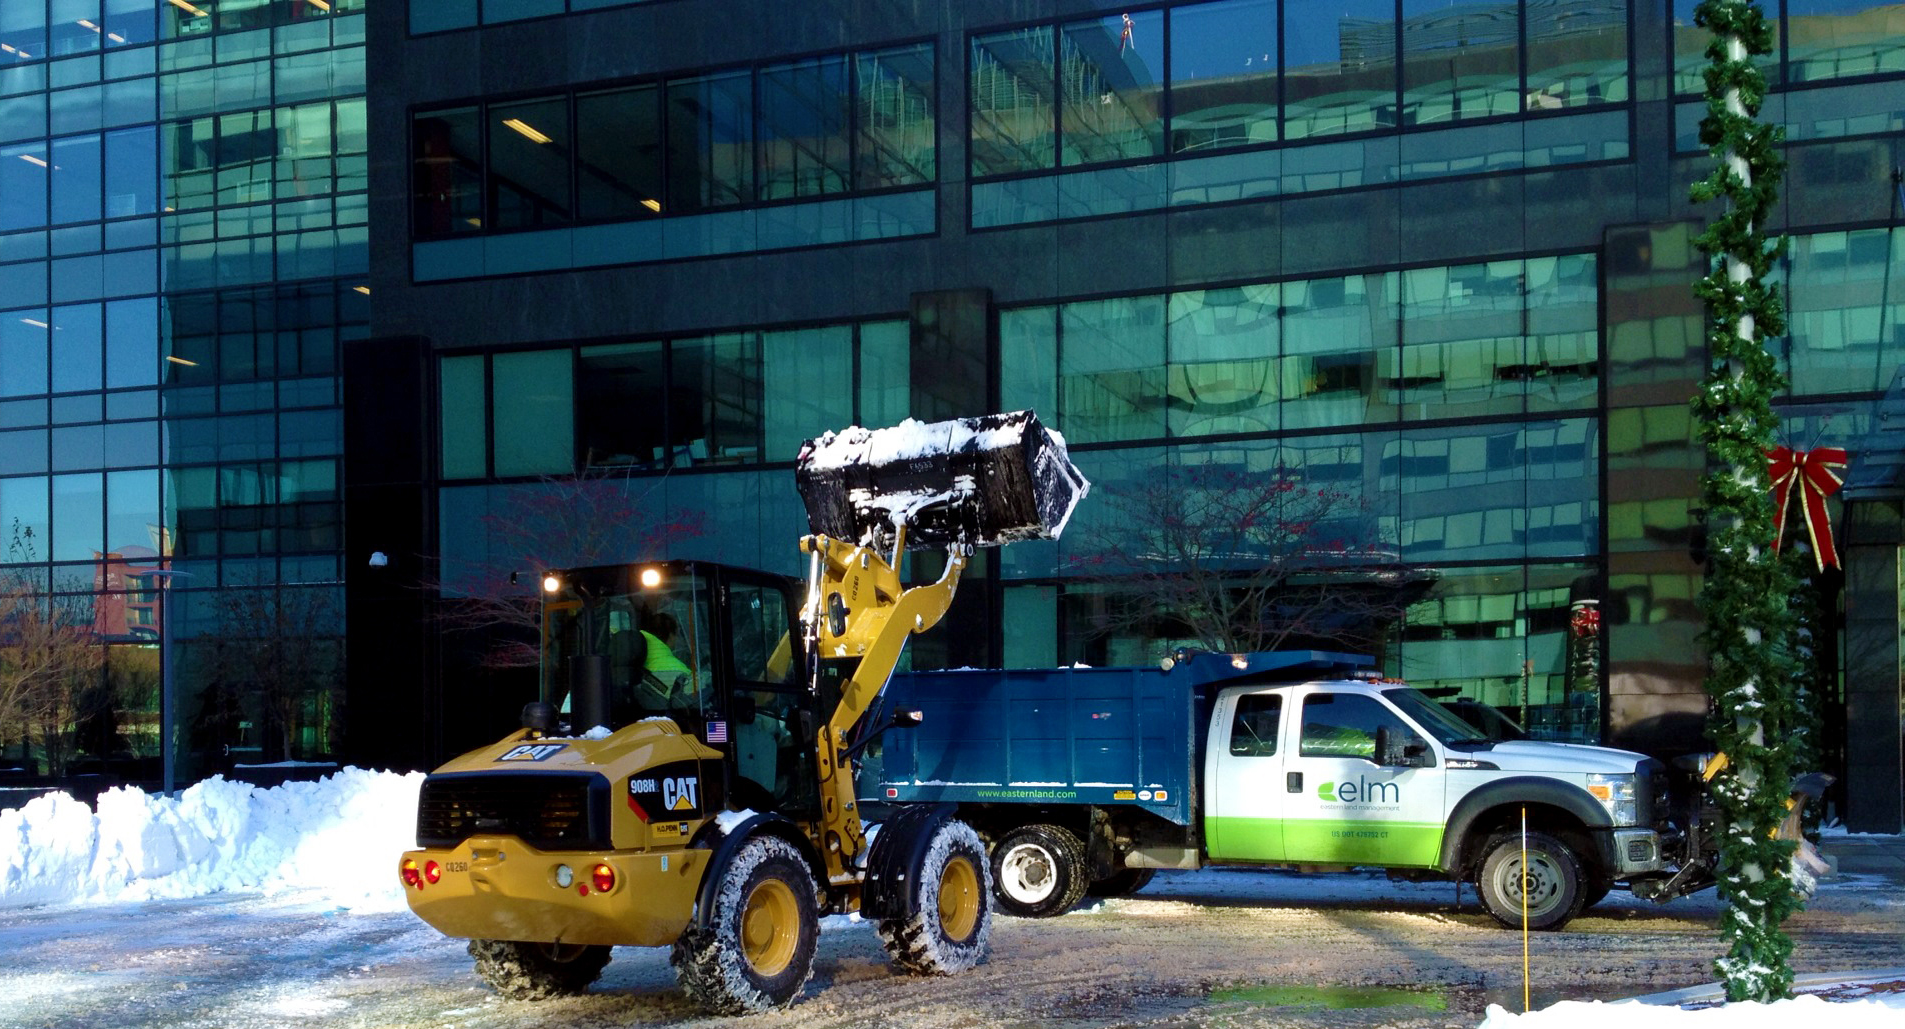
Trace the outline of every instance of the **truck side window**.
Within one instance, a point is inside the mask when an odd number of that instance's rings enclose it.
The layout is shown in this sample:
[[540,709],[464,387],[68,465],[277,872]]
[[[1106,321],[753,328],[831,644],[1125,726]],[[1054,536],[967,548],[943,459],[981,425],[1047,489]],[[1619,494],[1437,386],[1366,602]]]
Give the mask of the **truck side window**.
[[1394,732],[1406,732],[1406,725],[1378,700],[1358,694],[1317,693],[1304,699],[1300,756],[1375,759],[1376,729],[1387,725]]
[[735,677],[739,681],[784,684],[793,680],[791,621],[786,595],[779,588],[748,583],[733,583],[729,589],[729,612],[733,629],[731,645]]
[[1282,697],[1278,694],[1249,694],[1238,697],[1231,733],[1230,753],[1235,756],[1272,756],[1276,754]]

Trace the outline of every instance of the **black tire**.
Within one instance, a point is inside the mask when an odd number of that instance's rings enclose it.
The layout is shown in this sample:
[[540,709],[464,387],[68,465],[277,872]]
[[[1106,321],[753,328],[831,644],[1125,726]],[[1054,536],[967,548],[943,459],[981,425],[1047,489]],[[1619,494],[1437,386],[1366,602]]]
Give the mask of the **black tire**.
[[1532,930],[1557,930],[1569,923],[1581,909],[1586,890],[1580,861],[1564,843],[1543,833],[1529,832],[1526,837],[1527,876],[1523,875],[1522,863],[1523,843],[1520,833],[1499,835],[1488,842],[1479,875],[1478,890],[1485,908],[1503,927],[1520,928],[1523,923],[1523,888],[1528,889],[1527,925]]
[[991,867],[994,896],[1002,912],[1021,917],[1054,917],[1073,909],[1085,894],[1090,883],[1084,863],[1083,845],[1073,833],[1059,826],[1043,824],[1020,827],[1006,834],[992,849]]
[[1126,896],[1137,893],[1150,883],[1155,876],[1155,869],[1137,869],[1128,868],[1122,869],[1110,876],[1090,883],[1086,890],[1088,896],[1109,898]]
[[609,946],[472,939],[467,948],[474,961],[478,975],[498,993],[508,999],[534,1001],[583,993],[599,976],[612,955]]
[[724,870],[704,927],[691,925],[674,944],[671,959],[679,983],[688,996],[712,1013],[739,1014],[789,1006],[798,997],[811,975],[818,934],[815,881],[807,863],[795,845],[775,836],[758,836],[744,843]]
[[983,843],[971,827],[955,819],[939,824],[918,868],[909,871],[911,917],[880,920],[876,928],[894,969],[916,975],[948,975],[966,971],[986,960],[991,922],[988,897],[991,892],[990,872]]
[[1602,879],[1597,879],[1585,884],[1583,891],[1583,897],[1580,910],[1586,911],[1602,901],[1613,889],[1613,881]]

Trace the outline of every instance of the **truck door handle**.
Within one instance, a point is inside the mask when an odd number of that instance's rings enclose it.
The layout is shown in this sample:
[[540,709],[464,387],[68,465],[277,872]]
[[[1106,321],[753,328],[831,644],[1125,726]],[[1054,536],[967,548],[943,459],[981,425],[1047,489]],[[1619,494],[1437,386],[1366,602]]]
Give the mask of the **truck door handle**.
[[1303,774],[1299,771],[1291,771],[1286,773],[1286,790],[1290,793],[1299,793],[1303,792]]

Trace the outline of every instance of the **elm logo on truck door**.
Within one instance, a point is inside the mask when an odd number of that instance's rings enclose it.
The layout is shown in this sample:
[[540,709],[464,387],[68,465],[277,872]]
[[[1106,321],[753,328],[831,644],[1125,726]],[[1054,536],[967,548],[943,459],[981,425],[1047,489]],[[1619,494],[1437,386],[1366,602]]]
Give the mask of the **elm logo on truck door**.
[[704,802],[698,761],[683,761],[665,765],[631,776],[628,782],[628,803],[632,811],[645,823],[660,820],[692,819],[701,817]]
[[1317,795],[1321,801],[1351,805],[1400,804],[1402,798],[1400,785],[1394,781],[1371,781],[1359,776],[1357,781],[1325,782],[1318,784]]

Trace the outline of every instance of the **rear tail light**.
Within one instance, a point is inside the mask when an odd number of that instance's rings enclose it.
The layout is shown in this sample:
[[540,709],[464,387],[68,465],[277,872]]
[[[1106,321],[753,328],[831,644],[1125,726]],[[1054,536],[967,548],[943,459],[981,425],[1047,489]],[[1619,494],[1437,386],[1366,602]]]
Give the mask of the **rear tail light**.
[[423,877],[428,884],[435,884],[440,881],[442,874],[442,867],[435,860],[429,860],[423,868]]
[[592,871],[592,879],[595,890],[599,893],[607,893],[613,890],[616,882],[616,877],[614,869],[606,864],[597,864]]
[[422,889],[422,877],[415,861],[406,859],[402,863],[400,867],[400,876],[405,886]]

